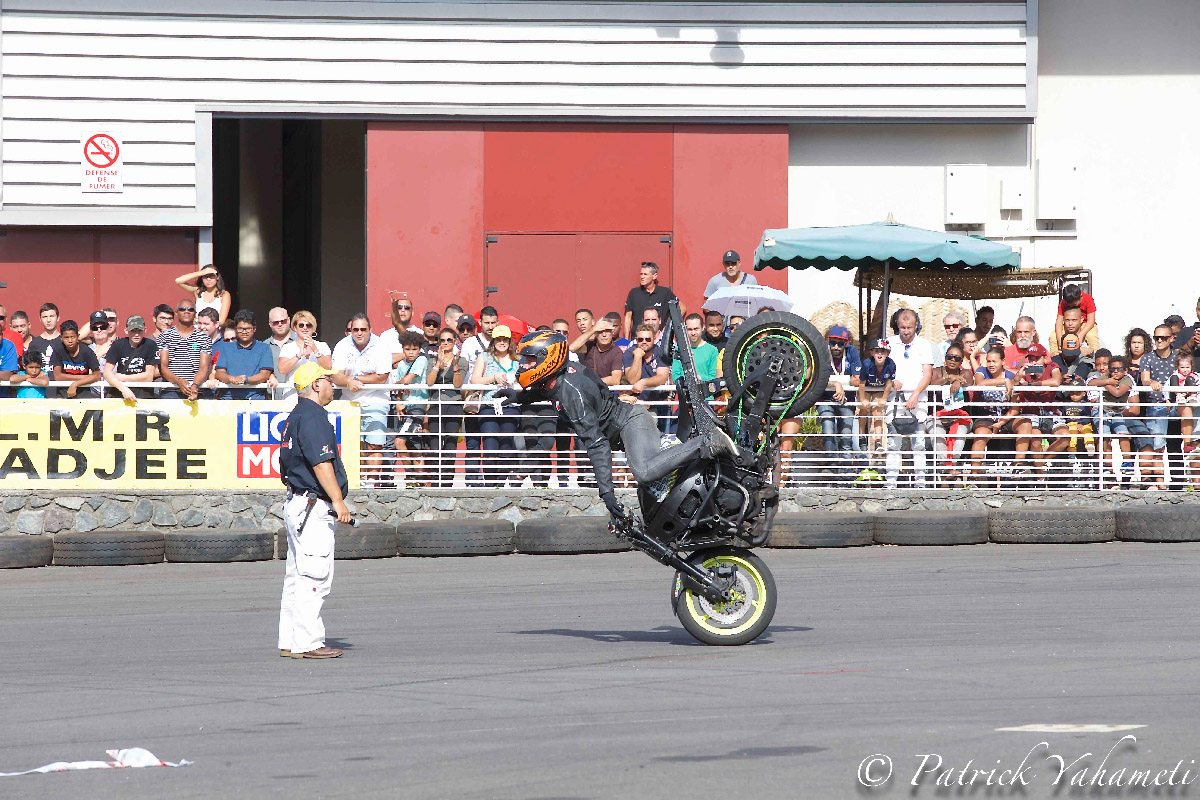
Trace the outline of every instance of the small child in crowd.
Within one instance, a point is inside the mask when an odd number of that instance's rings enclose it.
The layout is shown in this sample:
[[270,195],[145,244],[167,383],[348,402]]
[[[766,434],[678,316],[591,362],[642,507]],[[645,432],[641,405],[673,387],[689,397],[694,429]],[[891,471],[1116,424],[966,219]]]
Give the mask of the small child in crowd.
[[1069,403],[1063,407],[1062,414],[1067,422],[1070,435],[1069,450],[1074,453],[1080,452],[1079,444],[1082,439],[1083,448],[1090,454],[1095,454],[1095,406],[1088,401],[1088,392],[1084,387],[1082,379],[1075,377],[1069,382],[1073,389],[1067,394]]
[[12,375],[10,383],[17,387],[16,398],[21,399],[45,399],[49,378],[48,374],[43,371],[41,353],[32,349],[25,353],[23,358],[24,370]]
[[[1177,416],[1179,417],[1183,444],[1183,452],[1190,455],[1199,445],[1193,440],[1195,407],[1197,403],[1197,392],[1180,392],[1172,396]],[[1180,352],[1177,356],[1177,368],[1170,378],[1169,385],[1173,387],[1189,387],[1200,386],[1200,381],[1193,369],[1193,355]]]
[[885,338],[872,340],[869,349],[870,358],[863,361],[860,373],[861,384],[858,391],[859,414],[865,420],[868,433],[868,453],[885,449],[886,433],[884,414],[893,389],[893,383],[896,373],[896,364],[890,357],[890,342]]

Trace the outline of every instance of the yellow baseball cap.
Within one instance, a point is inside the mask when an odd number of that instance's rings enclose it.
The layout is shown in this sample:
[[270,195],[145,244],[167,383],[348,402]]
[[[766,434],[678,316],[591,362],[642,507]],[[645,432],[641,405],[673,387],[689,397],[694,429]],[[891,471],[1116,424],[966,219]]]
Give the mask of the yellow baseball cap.
[[494,327],[490,338],[512,338],[512,332],[508,325],[499,324]]
[[313,362],[309,362],[302,365],[295,370],[293,377],[293,385],[296,390],[301,390],[307,387],[314,381],[321,377],[335,374],[334,371],[322,368],[319,364]]

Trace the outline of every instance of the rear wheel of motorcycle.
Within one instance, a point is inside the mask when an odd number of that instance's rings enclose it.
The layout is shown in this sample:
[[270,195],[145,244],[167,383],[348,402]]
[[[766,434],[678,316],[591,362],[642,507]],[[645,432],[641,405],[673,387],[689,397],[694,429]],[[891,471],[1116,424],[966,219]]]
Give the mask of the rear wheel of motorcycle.
[[[769,413],[777,419],[794,417],[813,406],[826,390],[831,370],[829,347],[820,332],[804,318],[792,313],[771,311],[755,315],[742,323],[726,345],[723,360],[723,374],[734,392],[740,389],[756,368],[773,357],[780,356],[783,360],[783,376],[771,398]],[[755,398],[753,386],[744,395],[743,407],[748,408]]]
[[673,601],[676,614],[684,627],[694,638],[708,645],[736,646],[751,642],[765,631],[773,618],[777,602],[776,586],[771,572],[761,560],[747,549],[735,547],[721,547],[697,551],[687,558],[689,562],[710,570],[721,564],[729,564],[735,567],[734,600],[727,603],[713,603],[702,595],[687,588],[681,573],[676,572],[673,593]]

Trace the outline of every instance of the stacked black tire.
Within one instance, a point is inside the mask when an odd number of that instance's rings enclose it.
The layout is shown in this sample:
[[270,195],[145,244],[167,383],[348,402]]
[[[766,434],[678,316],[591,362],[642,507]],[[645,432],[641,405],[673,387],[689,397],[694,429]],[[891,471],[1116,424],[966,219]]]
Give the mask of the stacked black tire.
[[[992,543],[1096,543],[1116,540],[1144,542],[1200,542],[1200,514],[1193,505],[1161,505],[1118,508],[1064,507],[1016,507],[977,511],[899,511],[874,514],[815,512],[777,514],[766,547],[779,548],[820,548],[889,545],[952,545]],[[338,559],[496,555],[512,553],[535,554],[609,553],[630,550],[629,544],[610,533],[603,517],[558,517],[523,520],[516,525],[502,520],[436,520],[408,522],[395,526],[386,524],[338,525],[334,555]],[[286,558],[287,542],[285,531],[207,529],[188,531],[121,531],[62,532],[53,536],[0,536],[0,569],[55,565],[70,566],[130,565],[170,562],[242,562]]]

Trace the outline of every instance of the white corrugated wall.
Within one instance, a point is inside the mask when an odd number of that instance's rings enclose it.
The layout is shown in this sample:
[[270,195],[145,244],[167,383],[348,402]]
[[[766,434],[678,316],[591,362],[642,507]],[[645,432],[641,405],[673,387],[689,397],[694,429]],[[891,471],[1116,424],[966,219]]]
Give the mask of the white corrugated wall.
[[[164,211],[207,211],[197,191],[197,147],[207,150],[203,126],[197,143],[197,112],[260,113],[650,119],[729,119],[1022,117],[1031,113],[1026,2],[689,2],[306,2],[299,0],[164,2],[12,0],[0,12],[3,221],[53,219],[54,210],[113,205],[146,212],[120,218],[133,225]],[[88,195],[80,192],[79,136],[97,130],[116,130],[125,140],[124,190],[121,194]]]

